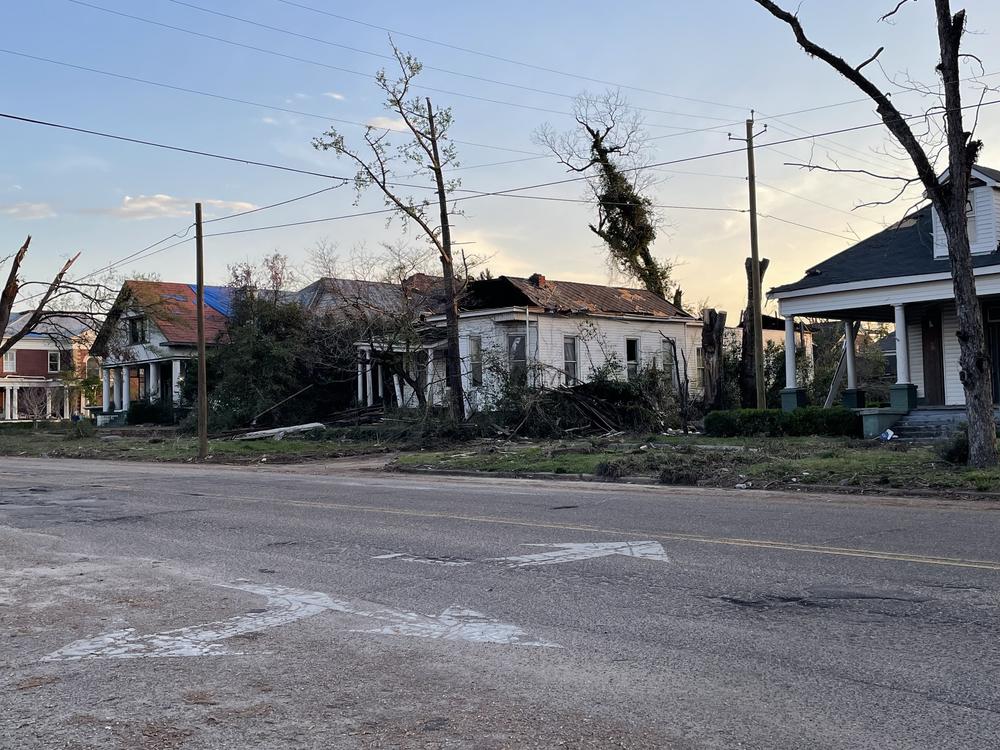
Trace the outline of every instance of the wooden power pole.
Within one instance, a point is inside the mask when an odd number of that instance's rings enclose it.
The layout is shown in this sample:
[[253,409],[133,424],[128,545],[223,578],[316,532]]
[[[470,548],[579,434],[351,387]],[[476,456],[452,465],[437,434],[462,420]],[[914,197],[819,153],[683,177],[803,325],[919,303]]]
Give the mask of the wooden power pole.
[[764,374],[761,289],[761,274],[759,253],[755,177],[754,142],[754,121],[752,117],[746,120],[746,136],[748,167],[749,205],[752,270],[752,314],[756,398],[758,410],[766,408],[765,382]]
[[204,322],[204,287],[202,205],[199,201],[195,206],[196,252],[196,299],[198,388],[197,399],[198,419],[198,458],[204,460],[208,454],[208,413],[206,349]]

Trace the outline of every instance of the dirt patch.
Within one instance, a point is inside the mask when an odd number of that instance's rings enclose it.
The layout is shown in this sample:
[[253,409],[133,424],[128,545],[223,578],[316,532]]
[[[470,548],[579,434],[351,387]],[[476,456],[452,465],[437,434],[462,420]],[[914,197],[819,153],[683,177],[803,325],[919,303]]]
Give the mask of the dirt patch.
[[40,687],[58,682],[60,678],[53,676],[38,675],[22,680],[15,685],[15,689],[19,691],[23,691],[35,689]]

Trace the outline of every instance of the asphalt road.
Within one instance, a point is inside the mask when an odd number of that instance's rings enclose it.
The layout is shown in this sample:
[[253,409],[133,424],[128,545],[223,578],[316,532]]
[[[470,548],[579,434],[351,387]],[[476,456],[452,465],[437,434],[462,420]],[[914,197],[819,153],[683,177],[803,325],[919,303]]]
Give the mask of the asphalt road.
[[145,750],[248,748],[1000,748],[999,504],[402,476],[320,466],[281,470],[2,458],[0,462],[0,742],[2,748],[139,748]]

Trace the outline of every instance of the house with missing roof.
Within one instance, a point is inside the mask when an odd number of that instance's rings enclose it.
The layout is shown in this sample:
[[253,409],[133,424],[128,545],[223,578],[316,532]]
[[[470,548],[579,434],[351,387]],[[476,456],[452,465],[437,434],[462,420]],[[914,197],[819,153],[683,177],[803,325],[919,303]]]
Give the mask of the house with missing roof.
[[[701,321],[647,290],[551,280],[537,273],[528,278],[507,276],[471,282],[461,300],[459,322],[461,374],[469,412],[489,407],[491,369],[498,365],[530,385],[554,387],[584,382],[596,371],[612,366],[625,378],[634,378],[646,367],[654,365],[667,371],[674,382],[688,380],[692,391],[700,391],[702,374],[701,345]],[[443,309],[433,294],[425,294],[422,320],[426,325],[416,380],[425,391],[431,404],[447,404],[445,320]],[[379,365],[373,348],[383,346],[381,342],[359,342],[358,403],[416,406],[415,390],[401,378]],[[677,362],[671,344],[676,344]]]
[[[96,361],[89,356],[88,349],[93,338],[92,321],[86,313],[48,314],[4,353],[0,367],[0,420],[7,421],[69,418],[75,413],[82,413],[88,406],[86,388],[82,385],[89,376],[96,375]],[[32,311],[13,313],[2,336],[4,340],[18,335],[31,320]]]
[[[189,363],[197,357],[196,289],[192,284],[139,280],[129,280],[124,283],[91,348],[91,354],[101,358],[102,399],[98,425],[122,420],[133,402],[143,401],[182,406],[182,385]],[[228,287],[208,286],[205,290],[205,334],[208,347],[225,341],[230,310],[231,291]]]
[[[898,223],[807,270],[803,279],[774,288],[768,293],[777,302],[784,321],[786,341],[794,341],[795,321],[806,316],[844,321],[847,388],[844,405],[854,408],[864,408],[864,394],[857,388],[854,323],[858,321],[891,323],[895,328],[895,384],[891,386],[891,409],[862,410],[867,434],[877,434],[915,410],[937,409],[943,416],[950,408],[964,406],[963,387],[959,377],[959,343],[956,334],[958,326],[947,245],[937,213],[929,205],[908,215]],[[1000,171],[978,166],[972,169],[972,182],[966,211],[978,294],[980,294],[988,351],[993,363],[993,399],[1000,397]],[[786,356],[786,381],[789,387],[783,393],[783,405],[787,410],[804,402],[804,391],[796,385],[794,360]],[[960,409],[950,409],[951,419],[961,420]]]

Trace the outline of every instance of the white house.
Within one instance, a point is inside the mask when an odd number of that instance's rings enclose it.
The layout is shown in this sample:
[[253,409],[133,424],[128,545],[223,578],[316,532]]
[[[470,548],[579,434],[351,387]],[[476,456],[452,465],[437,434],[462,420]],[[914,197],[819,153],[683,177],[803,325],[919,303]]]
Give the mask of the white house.
[[[98,419],[99,424],[122,418],[135,400],[181,405],[183,379],[188,362],[195,358],[197,350],[196,297],[195,285],[143,280],[130,280],[125,282],[91,349],[92,353],[102,358],[102,415]],[[212,346],[226,337],[229,310],[230,290],[225,287],[205,287],[205,341]]]
[[[852,325],[855,321],[891,322],[895,327],[897,383],[891,388],[891,410],[872,416],[871,424],[888,424],[917,407],[964,405],[964,392],[959,376],[959,347],[952,279],[945,238],[934,208],[927,206],[912,213],[894,225],[807,270],[802,280],[772,289],[768,295],[777,301],[786,325],[786,337],[793,338],[795,318],[803,316],[843,320],[849,346],[846,350],[848,385],[845,404],[854,407],[864,406],[863,394],[857,392]],[[981,300],[989,354],[993,363],[994,399],[1000,394],[1000,170],[974,166],[968,206],[968,220],[977,290]],[[783,394],[783,406],[790,408],[803,401],[803,392],[795,384],[794,363],[786,362],[789,387]]]
[[[647,290],[549,280],[537,273],[529,278],[503,277],[471,282],[462,300],[459,318],[459,335],[463,386],[470,410],[488,408],[491,391],[490,373],[498,365],[532,385],[555,387],[583,382],[605,367],[615,370],[619,377],[634,377],[646,366],[666,368],[675,378],[686,371],[692,392],[701,388],[701,321]],[[357,397],[363,404],[386,400],[409,406],[414,403],[414,392],[397,376],[392,383],[374,361],[377,344],[361,342]],[[426,356],[419,381],[427,387],[429,402],[445,404],[446,343],[444,339],[445,316],[439,307],[423,317],[429,329],[422,339]],[[675,366],[670,341],[676,345],[678,362]]]

